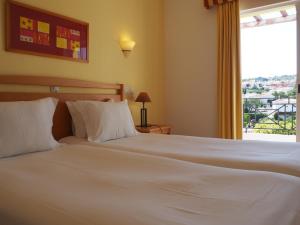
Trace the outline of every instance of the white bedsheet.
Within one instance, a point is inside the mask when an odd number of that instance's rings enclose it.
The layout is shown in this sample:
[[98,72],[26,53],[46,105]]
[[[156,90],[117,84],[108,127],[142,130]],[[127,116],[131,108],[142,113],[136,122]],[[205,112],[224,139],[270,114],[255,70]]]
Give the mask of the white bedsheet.
[[207,166],[183,161],[116,150],[91,147],[82,145],[68,145],[55,150],[0,160],[0,225],[201,225],[300,225],[300,178],[274,173],[238,170]]
[[277,143],[258,141],[237,141],[218,139],[171,135],[149,134],[141,134],[136,136],[110,141],[100,144],[92,143],[82,139],[77,139],[73,137],[66,138],[62,141],[69,144],[76,143],[80,143],[92,146],[102,146],[124,150],[128,151],[160,156],[198,163],[224,167],[241,169],[266,171],[275,172],[292,175],[300,177],[300,143]]

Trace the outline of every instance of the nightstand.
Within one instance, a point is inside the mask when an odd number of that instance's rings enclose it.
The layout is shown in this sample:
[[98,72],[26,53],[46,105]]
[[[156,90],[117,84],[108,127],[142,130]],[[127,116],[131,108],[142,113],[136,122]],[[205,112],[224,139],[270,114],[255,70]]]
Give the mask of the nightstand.
[[171,126],[165,125],[150,125],[147,127],[136,126],[136,128],[139,132],[144,133],[148,133],[165,134],[169,134],[167,135],[171,134]]

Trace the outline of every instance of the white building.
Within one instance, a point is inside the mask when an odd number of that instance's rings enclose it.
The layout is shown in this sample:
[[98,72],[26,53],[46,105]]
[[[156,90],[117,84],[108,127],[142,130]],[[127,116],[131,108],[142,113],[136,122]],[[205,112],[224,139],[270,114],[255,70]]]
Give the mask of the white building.
[[297,102],[296,99],[291,99],[285,98],[287,99],[279,99],[272,102],[273,108],[273,109],[278,110],[280,114],[284,114],[285,112],[289,114],[292,113],[296,113],[297,110],[296,107]]

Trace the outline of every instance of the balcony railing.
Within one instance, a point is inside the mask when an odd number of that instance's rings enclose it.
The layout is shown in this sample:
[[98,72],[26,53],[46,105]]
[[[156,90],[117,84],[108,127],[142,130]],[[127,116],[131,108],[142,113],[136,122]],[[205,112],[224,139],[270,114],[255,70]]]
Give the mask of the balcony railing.
[[292,135],[296,134],[296,113],[297,109],[296,104],[296,100],[288,98],[284,99],[278,99],[256,98],[243,98],[243,110],[244,108],[243,117],[243,124],[245,132],[250,132],[270,134],[277,134]]

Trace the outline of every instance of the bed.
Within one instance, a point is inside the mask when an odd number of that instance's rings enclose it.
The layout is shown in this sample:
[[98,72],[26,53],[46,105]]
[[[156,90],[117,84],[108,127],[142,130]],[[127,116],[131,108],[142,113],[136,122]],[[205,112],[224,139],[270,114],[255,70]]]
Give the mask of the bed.
[[54,150],[0,160],[0,220],[3,225],[91,225],[172,225],[176,224],[187,225],[296,225],[300,224],[300,178],[273,173],[225,169],[171,159],[116,150],[78,145],[66,145]]
[[[4,225],[74,225],[78,224],[99,225],[127,225],[157,225],[161,224],[200,225],[296,225],[300,224],[300,179],[295,176],[291,176],[279,173],[223,168],[195,163],[170,157],[146,154],[119,147],[105,146],[90,146],[84,143],[61,144],[47,151],[30,153],[12,157],[0,158],[0,223]],[[57,140],[72,135],[72,123],[65,101],[70,100],[95,100],[102,101],[108,99],[119,101],[123,99],[123,85],[117,84],[103,84],[57,78],[17,76],[0,76],[0,84],[38,85],[49,86],[110,89],[114,93],[106,94],[36,93],[18,93],[4,92],[0,93],[0,101],[28,101],[46,97],[55,97],[60,100],[54,113],[53,137]]]
[[197,163],[230,168],[265,171],[276,172],[300,177],[300,143],[278,143],[263,141],[238,141],[209,138],[194,137],[175,135],[147,134],[140,134],[136,136],[119,139],[101,143],[90,142],[85,139],[77,138],[73,136],[62,139],[61,141],[68,144],[78,143],[96,147],[101,146],[108,148],[119,149],[125,151],[154,155]]

